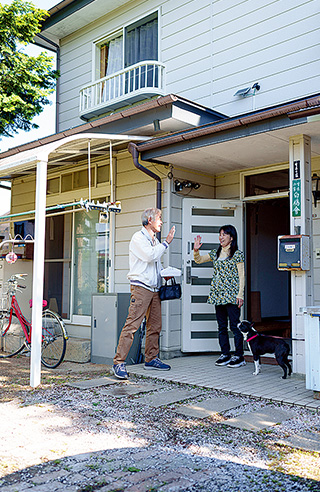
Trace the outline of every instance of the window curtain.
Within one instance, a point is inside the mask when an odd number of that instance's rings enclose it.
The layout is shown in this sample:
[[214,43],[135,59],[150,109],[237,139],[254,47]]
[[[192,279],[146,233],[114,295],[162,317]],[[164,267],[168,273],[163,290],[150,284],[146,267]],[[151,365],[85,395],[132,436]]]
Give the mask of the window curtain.
[[[111,75],[123,69],[123,35],[109,41],[108,44],[108,53],[105,76]],[[103,89],[103,101],[105,102],[120,96],[123,94],[123,80],[121,74],[112,79],[105,82]]]
[[126,32],[125,66],[127,67],[144,60],[158,60],[158,22],[156,18],[154,20],[130,30]]
[[[129,30],[126,32],[125,49],[125,67],[128,67],[145,60],[158,60],[158,20],[155,19],[142,25]],[[126,77],[126,93],[142,87],[150,87],[157,84],[158,73],[153,65],[149,65],[148,67],[142,67],[139,78],[139,73],[138,69],[130,73],[128,77]]]

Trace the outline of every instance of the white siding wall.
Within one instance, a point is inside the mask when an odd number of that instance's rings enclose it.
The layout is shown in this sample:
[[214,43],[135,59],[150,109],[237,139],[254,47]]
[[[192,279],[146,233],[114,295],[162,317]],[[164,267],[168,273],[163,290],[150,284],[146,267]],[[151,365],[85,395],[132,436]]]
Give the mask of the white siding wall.
[[[214,2],[213,20],[214,24],[213,58],[214,70],[214,91],[213,104],[215,108],[229,115],[237,114],[264,107],[319,92],[318,81],[320,68],[319,57],[319,23],[320,17],[318,1],[314,0],[305,1],[299,0],[280,0],[276,1],[254,0],[243,1],[237,0],[219,0]],[[257,81],[262,85],[255,101],[250,97],[236,101],[233,95],[237,90],[251,85]]]
[[[141,0],[132,2],[61,40],[60,131],[82,123],[78,116],[79,88],[92,81],[92,50],[93,42],[150,12],[160,7],[160,59],[166,66],[166,93],[174,93],[232,116],[319,92],[318,80],[320,69],[319,29],[320,15],[317,0],[210,0]],[[250,86],[257,81],[262,87],[255,97],[236,98],[232,95],[239,89]]]
[[[316,209],[313,204],[313,207],[312,211],[313,217],[312,225],[313,229],[313,242],[312,246],[313,258],[313,271],[314,293],[314,300],[313,305],[320,306],[320,259],[316,257],[316,249],[320,249],[320,202],[318,202]],[[320,177],[320,157],[312,160],[312,173],[316,173]]]

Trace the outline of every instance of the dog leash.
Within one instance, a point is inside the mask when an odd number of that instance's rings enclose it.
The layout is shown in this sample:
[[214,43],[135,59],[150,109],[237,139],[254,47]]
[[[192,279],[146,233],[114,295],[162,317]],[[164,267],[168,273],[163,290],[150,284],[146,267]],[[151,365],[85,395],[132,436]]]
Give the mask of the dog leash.
[[255,335],[246,340],[246,342],[248,342],[257,337],[258,337],[258,334]]

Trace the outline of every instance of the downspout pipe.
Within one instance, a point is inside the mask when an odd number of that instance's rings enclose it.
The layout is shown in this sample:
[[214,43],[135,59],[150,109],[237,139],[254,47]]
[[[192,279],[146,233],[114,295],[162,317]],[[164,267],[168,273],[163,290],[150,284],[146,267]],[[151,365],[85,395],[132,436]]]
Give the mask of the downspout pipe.
[[[153,179],[157,181],[156,202],[156,208],[160,209],[161,211],[162,198],[161,200],[162,189],[161,182],[161,178],[153,172],[140,164],[139,159],[139,153],[137,149],[137,147],[134,143],[130,142],[128,146],[128,150],[131,154],[133,158],[133,162],[135,167],[139,170],[143,172]],[[161,237],[159,232],[159,236],[157,233],[157,235],[160,242]]]
[[156,203],[156,208],[160,209],[161,211],[161,192],[162,194],[161,178],[153,172],[140,164],[139,161],[139,153],[137,149],[137,147],[134,143],[130,142],[128,146],[128,149],[131,154],[133,158],[133,162],[136,168],[140,170],[149,176],[157,181]]

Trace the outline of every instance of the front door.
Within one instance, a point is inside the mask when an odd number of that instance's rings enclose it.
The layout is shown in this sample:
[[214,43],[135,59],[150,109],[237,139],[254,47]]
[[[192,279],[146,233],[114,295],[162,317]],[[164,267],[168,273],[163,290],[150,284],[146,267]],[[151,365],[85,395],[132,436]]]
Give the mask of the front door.
[[219,352],[218,331],[214,306],[207,303],[212,275],[212,266],[211,262],[200,265],[196,264],[193,259],[193,245],[195,236],[201,235],[203,244],[200,253],[204,254],[218,247],[219,243],[218,237],[220,227],[227,224],[233,225],[238,233],[238,248],[243,250],[243,218],[242,205],[241,201],[229,200],[197,199],[184,198],[183,203],[183,227],[182,238],[183,280],[183,297],[182,338],[181,348],[182,352],[206,352],[210,351]]

